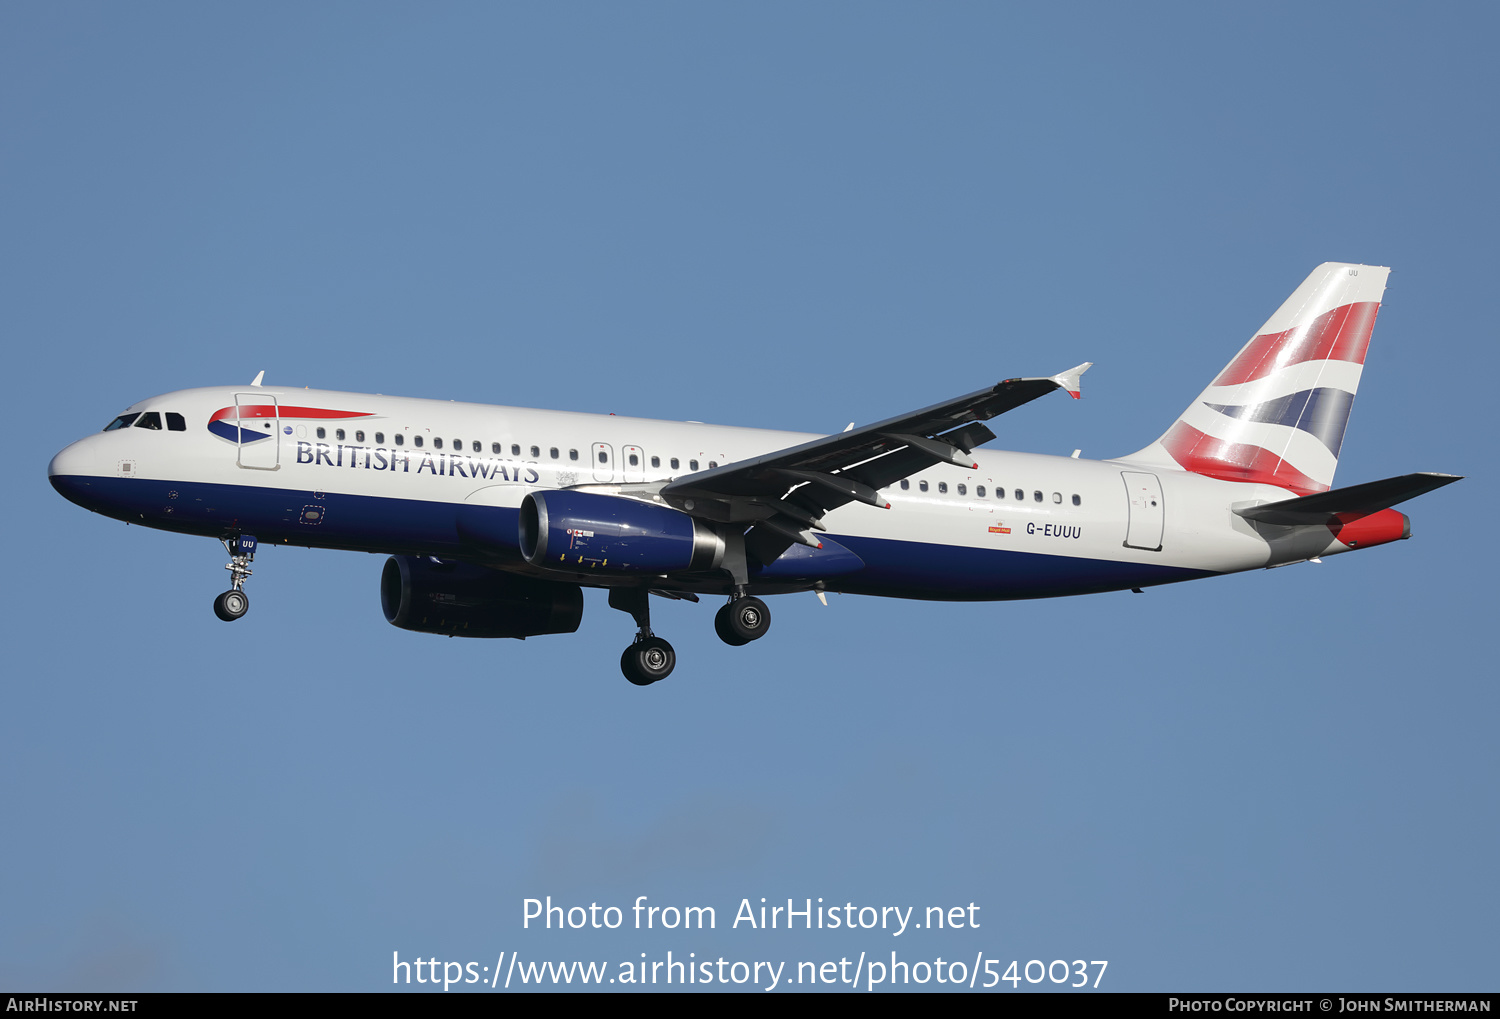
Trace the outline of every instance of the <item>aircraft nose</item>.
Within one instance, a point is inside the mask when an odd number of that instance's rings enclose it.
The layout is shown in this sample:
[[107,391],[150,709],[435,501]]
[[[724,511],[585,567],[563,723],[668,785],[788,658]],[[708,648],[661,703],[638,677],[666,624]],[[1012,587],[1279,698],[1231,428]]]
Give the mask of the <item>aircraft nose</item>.
[[84,439],[69,445],[55,455],[50,462],[48,468],[49,481],[57,492],[74,503],[89,507],[93,478],[98,472],[93,462],[94,458],[87,448],[88,440]]
[[49,478],[55,479],[61,476],[68,476],[88,473],[86,462],[89,458],[83,448],[88,440],[79,440],[69,445],[55,455],[51,460],[48,467]]

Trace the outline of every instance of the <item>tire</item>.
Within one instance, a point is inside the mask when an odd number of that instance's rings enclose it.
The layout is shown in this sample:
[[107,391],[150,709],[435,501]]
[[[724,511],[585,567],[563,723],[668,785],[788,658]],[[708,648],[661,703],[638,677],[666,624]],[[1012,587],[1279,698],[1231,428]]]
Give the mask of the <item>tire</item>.
[[248,610],[248,596],[241,590],[230,590],[219,595],[214,602],[214,612],[221,621],[232,622],[242,617]]
[[637,642],[626,648],[621,657],[621,669],[628,681],[637,686],[647,686],[666,678],[671,674],[675,667],[675,651],[666,640],[656,637],[651,637]]
[[746,639],[740,636],[733,630],[730,619],[732,603],[721,607],[716,614],[714,620],[714,627],[717,634],[722,641],[731,646],[742,646],[750,642]]
[[765,603],[758,598],[752,597],[744,597],[731,602],[727,607],[726,628],[744,643],[758,639],[768,632],[770,624],[770,613]]

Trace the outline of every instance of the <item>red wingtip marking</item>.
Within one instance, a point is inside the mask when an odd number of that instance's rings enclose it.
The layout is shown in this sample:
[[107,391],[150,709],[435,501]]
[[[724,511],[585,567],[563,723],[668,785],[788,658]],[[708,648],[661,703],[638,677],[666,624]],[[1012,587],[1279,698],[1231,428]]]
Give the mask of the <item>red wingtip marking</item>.
[[1069,393],[1072,398],[1076,400],[1081,398],[1081,391],[1074,391],[1070,390]]

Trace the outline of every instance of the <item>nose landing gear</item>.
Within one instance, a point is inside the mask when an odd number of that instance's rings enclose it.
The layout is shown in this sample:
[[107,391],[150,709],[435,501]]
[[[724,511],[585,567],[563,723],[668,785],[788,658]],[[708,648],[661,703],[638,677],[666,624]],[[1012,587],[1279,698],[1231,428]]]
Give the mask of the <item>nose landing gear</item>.
[[249,602],[248,597],[242,589],[246,579],[253,574],[248,564],[253,560],[257,544],[255,537],[250,535],[242,535],[232,538],[222,538],[221,541],[232,560],[224,567],[231,572],[231,589],[219,595],[214,602],[214,612],[221,621],[232,622],[242,617],[248,610]]

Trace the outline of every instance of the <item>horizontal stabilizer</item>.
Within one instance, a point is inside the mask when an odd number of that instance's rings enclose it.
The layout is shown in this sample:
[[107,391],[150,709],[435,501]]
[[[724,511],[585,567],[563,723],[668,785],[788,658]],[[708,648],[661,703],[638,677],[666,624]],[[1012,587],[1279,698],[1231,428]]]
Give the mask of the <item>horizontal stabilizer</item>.
[[1371,514],[1460,480],[1462,476],[1422,472],[1395,477],[1268,504],[1235,509],[1235,513],[1248,520],[1284,525],[1322,524],[1338,514]]

